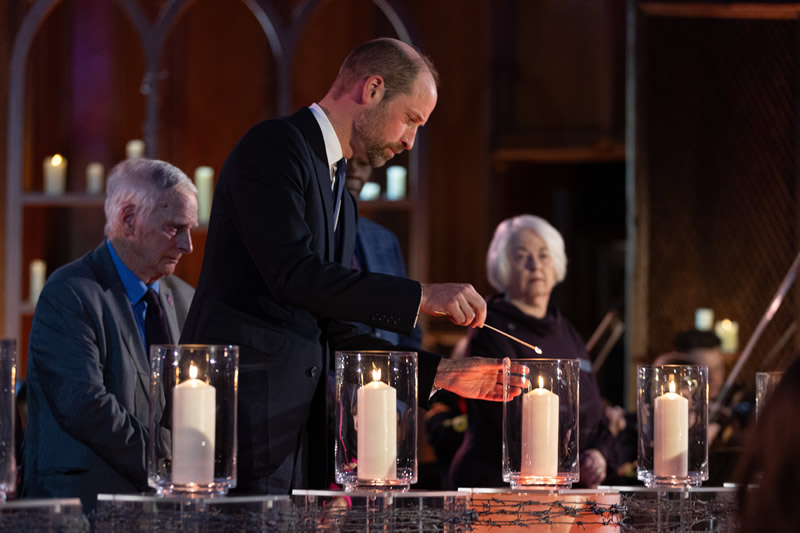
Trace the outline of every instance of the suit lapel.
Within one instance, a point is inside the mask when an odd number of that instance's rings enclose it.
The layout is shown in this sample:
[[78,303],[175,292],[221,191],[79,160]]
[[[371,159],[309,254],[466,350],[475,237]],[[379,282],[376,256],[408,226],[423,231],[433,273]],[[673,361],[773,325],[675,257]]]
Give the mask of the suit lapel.
[[172,291],[163,281],[159,285],[159,299],[162,307],[166,313],[169,324],[171,340],[176,344],[180,337],[180,333],[174,302]]
[[149,377],[150,373],[149,358],[139,332],[130,302],[124,287],[105,243],[104,243],[94,251],[99,268],[98,277],[102,279],[109,295],[109,300],[112,311],[118,324],[119,333],[128,352],[121,355],[131,359],[137,371],[137,380],[145,393],[145,397],[149,398]]
[[344,232],[341,236],[342,240],[342,255],[341,259],[344,266],[351,268],[355,247],[357,224],[357,207],[354,200],[349,192],[343,194],[341,212],[340,214],[342,227],[340,229]]
[[326,153],[323,136],[318,124],[311,111],[304,107],[292,116],[291,120],[301,131],[306,141],[319,193],[322,203],[326,227],[326,245],[325,258],[329,261],[335,261],[334,213],[335,209],[331,186],[331,176]]

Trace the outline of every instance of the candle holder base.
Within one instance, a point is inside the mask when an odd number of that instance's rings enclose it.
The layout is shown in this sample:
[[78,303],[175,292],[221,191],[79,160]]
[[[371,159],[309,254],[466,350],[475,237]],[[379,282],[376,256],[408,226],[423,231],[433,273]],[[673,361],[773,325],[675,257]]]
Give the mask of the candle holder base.
[[377,480],[373,481],[358,481],[354,483],[345,483],[344,488],[345,492],[365,491],[372,492],[408,492],[409,488],[411,488],[411,484],[406,481],[396,481]]
[[381,480],[361,480],[354,477],[352,478],[344,479],[342,483],[346,492],[361,491],[394,492],[406,492],[410,489],[411,479]]
[[570,489],[573,483],[579,481],[579,475],[572,473],[560,473],[555,476],[523,476],[513,472],[512,474],[504,476],[504,481],[508,482],[512,490],[543,490]]
[[225,496],[231,488],[236,486],[229,482],[215,482],[210,484],[180,483],[159,484],[156,488],[156,494],[161,497],[205,498],[212,498]]
[[703,473],[697,472],[693,472],[686,476],[657,476],[652,471],[639,469],[637,472],[637,478],[643,482],[646,487],[651,488],[673,488],[678,489],[682,488],[699,487],[707,477]]

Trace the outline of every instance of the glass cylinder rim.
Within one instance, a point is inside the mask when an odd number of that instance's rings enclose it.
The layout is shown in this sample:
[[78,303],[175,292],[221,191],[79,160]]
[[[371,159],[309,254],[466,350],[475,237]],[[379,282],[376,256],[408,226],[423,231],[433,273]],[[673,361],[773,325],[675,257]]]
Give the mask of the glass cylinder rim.
[[336,350],[335,353],[338,354],[348,354],[371,355],[376,355],[374,356],[383,355],[400,354],[413,356],[414,357],[418,357],[418,352],[414,351],[398,350]]
[[580,358],[516,358],[504,357],[503,361],[507,360],[513,363],[525,362],[546,363],[580,363]]
[[703,369],[703,368],[708,369],[708,365],[698,365],[694,364],[690,365],[676,364],[665,364],[663,365],[637,365],[637,369],[657,369],[661,368],[672,369],[686,368]]
[[782,371],[758,371],[757,370],[756,375],[782,375],[785,373]]
[[191,349],[208,348],[231,349],[237,349],[240,347],[238,345],[230,344],[211,344],[194,343],[190,344],[152,344],[150,349],[155,348],[177,349],[186,348]]

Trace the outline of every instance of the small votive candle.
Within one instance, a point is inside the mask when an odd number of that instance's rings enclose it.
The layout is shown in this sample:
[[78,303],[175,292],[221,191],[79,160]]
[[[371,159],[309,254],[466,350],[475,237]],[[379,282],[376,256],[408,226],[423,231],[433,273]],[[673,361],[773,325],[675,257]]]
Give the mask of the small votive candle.
[[211,207],[213,196],[214,183],[213,179],[214,175],[214,171],[212,167],[208,166],[200,166],[195,170],[194,179],[194,183],[198,190],[197,202],[198,216],[198,222],[201,224],[207,224],[210,219]]
[[98,162],[92,162],[87,165],[86,172],[86,192],[90,194],[99,194],[103,192],[104,184],[104,166]]
[[138,139],[134,139],[127,142],[126,147],[126,158],[129,159],[140,158],[144,157],[145,148],[145,144],[142,140]]
[[714,323],[714,313],[712,309],[706,308],[698,308],[695,312],[695,329],[702,331],[711,331],[713,327]]
[[44,286],[46,277],[46,264],[44,260],[40,259],[35,259],[30,263],[29,280],[29,299],[31,304],[35,305]]
[[387,182],[386,195],[386,199],[393,201],[405,199],[406,193],[406,182],[407,172],[404,167],[395,165],[387,168],[386,175]]
[[376,200],[380,197],[380,193],[381,189],[380,184],[372,182],[366,182],[363,186],[359,196],[360,200],[371,201]]
[[64,193],[65,189],[66,176],[67,160],[59,154],[46,157],[43,162],[44,184],[44,192],[49,195],[59,195]]
[[724,319],[716,323],[715,328],[715,332],[721,342],[720,350],[724,353],[733,353],[737,351],[738,347],[738,323],[728,319]]

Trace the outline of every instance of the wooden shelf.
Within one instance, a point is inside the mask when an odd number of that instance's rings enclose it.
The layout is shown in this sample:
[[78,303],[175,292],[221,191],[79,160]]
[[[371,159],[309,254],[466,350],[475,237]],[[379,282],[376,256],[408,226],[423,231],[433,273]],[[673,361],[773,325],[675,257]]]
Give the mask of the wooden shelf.
[[358,207],[360,211],[375,210],[410,210],[413,206],[409,200],[398,200],[394,201],[386,200],[374,200],[372,201],[358,200]]
[[103,207],[105,203],[105,195],[98,194],[76,193],[68,193],[60,195],[52,195],[41,193],[22,193],[22,205],[29,206],[54,207],[73,207],[77,208],[94,207]]
[[595,146],[532,147],[501,148],[494,151],[492,157],[495,165],[504,165],[516,163],[584,163],[625,161],[625,146],[621,143],[605,143]]

